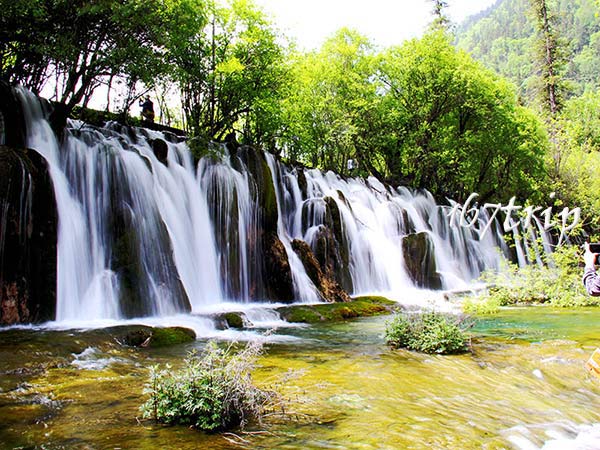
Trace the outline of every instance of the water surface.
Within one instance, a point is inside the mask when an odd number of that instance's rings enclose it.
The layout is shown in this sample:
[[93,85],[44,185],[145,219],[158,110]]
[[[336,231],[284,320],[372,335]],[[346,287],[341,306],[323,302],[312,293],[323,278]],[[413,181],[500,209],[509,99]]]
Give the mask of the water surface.
[[[391,351],[382,343],[386,317],[363,319],[344,323],[281,329],[281,333],[297,339],[267,344],[256,377],[258,382],[273,384],[291,370],[293,375],[282,385],[283,394],[291,400],[287,418],[270,418],[264,426],[233,435],[209,435],[182,427],[164,426],[140,419],[138,408],[143,401],[142,390],[150,365],[169,362],[176,367],[190,349],[204,346],[206,341],[156,350],[122,348],[107,331],[1,330],[0,336],[0,440],[5,448],[36,446],[47,448],[266,448],[449,449],[551,448],[600,448],[600,432],[592,426],[600,422],[600,381],[587,373],[583,365],[594,349],[600,345],[600,309],[582,309],[516,308],[479,320],[473,329],[472,354],[453,356],[426,355],[405,351]],[[595,447],[578,447],[574,438],[591,440]]]

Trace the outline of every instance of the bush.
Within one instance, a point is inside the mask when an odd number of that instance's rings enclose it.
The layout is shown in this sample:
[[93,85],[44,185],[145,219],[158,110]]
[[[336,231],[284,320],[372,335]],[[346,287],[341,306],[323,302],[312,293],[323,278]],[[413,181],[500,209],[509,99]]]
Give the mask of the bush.
[[491,295],[488,291],[488,293],[472,296],[464,297],[462,304],[463,312],[467,314],[476,315],[489,315],[498,313],[502,304],[501,298]]
[[405,348],[431,354],[456,354],[468,351],[468,337],[465,331],[469,325],[453,316],[433,311],[419,313],[399,313],[394,316],[391,321],[387,322],[385,336],[387,344],[394,348]]
[[145,386],[144,393],[149,395],[149,399],[141,406],[144,418],[152,418],[162,423],[173,424],[190,425],[205,431],[215,431],[229,429],[238,426],[244,427],[249,421],[260,421],[266,410],[277,396],[275,392],[260,389],[253,384],[251,375],[255,362],[261,351],[261,344],[249,344],[241,351],[234,355],[231,345],[223,350],[211,341],[201,356],[191,352],[185,360],[184,368],[173,372],[168,364],[164,370],[159,370],[157,366],[151,367],[150,380]]
[[582,252],[580,247],[573,245],[566,245],[557,248],[553,253],[543,255],[545,265],[531,265],[521,268],[513,264],[499,274],[485,274],[483,280],[491,285],[487,293],[483,295],[482,300],[503,306],[517,304],[529,304],[548,303],[554,306],[566,307],[598,305],[600,299],[587,295],[581,280],[583,269],[579,264]]

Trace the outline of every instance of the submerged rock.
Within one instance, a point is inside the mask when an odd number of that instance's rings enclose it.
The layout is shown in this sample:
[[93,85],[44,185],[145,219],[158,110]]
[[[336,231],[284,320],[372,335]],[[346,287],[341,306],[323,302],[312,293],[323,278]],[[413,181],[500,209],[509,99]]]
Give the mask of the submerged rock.
[[410,234],[404,237],[402,241],[402,247],[406,270],[413,281],[419,288],[438,289],[442,289],[442,281],[437,269],[433,242],[427,232],[419,232],[421,233]]

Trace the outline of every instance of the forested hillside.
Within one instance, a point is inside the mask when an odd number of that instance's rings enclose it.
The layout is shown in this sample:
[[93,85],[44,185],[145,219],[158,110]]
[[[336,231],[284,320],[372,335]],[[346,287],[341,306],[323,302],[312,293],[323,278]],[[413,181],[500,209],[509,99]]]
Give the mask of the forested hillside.
[[[492,7],[478,15],[472,17],[460,26],[457,31],[457,45],[490,68],[514,81],[520,89],[520,93],[530,100],[534,98],[537,66],[535,55],[537,48],[535,25],[529,0],[499,0]],[[561,50],[566,58],[565,76],[569,81],[570,95],[577,95],[598,89],[600,81],[600,18],[597,13],[599,8],[593,0],[552,0],[547,2],[556,23],[557,33],[561,40]]]

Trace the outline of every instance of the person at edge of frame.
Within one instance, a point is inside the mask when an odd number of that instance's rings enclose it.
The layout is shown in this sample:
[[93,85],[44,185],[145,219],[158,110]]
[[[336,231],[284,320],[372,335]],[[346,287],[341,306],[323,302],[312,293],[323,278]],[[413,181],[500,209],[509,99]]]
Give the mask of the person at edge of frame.
[[599,254],[591,251],[589,243],[585,243],[584,247],[585,251],[584,256],[585,267],[582,281],[589,295],[594,296],[600,296],[600,277],[596,271],[597,258]]

